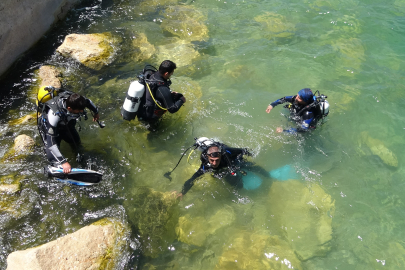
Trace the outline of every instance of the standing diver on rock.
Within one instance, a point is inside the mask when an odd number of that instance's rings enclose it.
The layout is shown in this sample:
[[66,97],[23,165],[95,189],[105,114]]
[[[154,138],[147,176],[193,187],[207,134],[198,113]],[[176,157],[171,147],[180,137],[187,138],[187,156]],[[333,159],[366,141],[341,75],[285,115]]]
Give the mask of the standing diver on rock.
[[[51,87],[46,87],[43,89],[41,88],[38,98],[38,103],[39,109],[42,109],[41,115],[38,120],[38,126],[45,148],[46,155],[50,163],[54,166],[62,166],[64,174],[69,174],[72,170],[71,166],[59,150],[62,139],[68,143],[78,151],[81,144],[80,137],[75,127],[77,120],[84,116],[85,120],[88,119],[84,109],[87,107],[92,111],[93,117],[93,121],[97,121],[102,128],[103,126],[99,122],[99,116],[98,109],[91,100],[84,97],[76,93],[64,90],[57,95],[54,95],[58,89]],[[50,92],[53,98],[43,103],[45,100],[50,98],[49,94],[41,95],[40,96],[41,90]],[[80,154],[78,154],[78,158],[80,158]]]
[[279,133],[283,132],[291,133],[298,132],[302,132],[315,129],[317,124],[319,120],[327,116],[329,112],[329,104],[327,100],[326,101],[327,96],[319,94],[319,91],[317,91],[319,95],[315,96],[309,88],[304,88],[299,91],[297,95],[293,96],[287,96],[277,100],[272,103],[267,107],[266,112],[270,113],[273,108],[278,105],[288,102],[291,104],[286,105],[285,108],[288,108],[290,112],[290,118],[297,124],[298,128],[291,128],[287,130],[283,130],[283,128],[279,127],[275,130]]
[[261,183],[261,179],[252,175],[254,177],[247,177],[248,173],[241,169],[241,167],[250,167],[249,171],[257,172],[265,177],[269,177],[269,173],[262,168],[249,162],[245,162],[242,156],[253,156],[246,148],[232,148],[224,144],[205,137],[200,137],[193,146],[202,150],[200,158],[201,160],[201,166],[193,176],[184,183],[181,193],[179,193],[177,197],[181,197],[189,191],[199,177],[206,173],[212,173],[214,177],[220,179],[224,178],[225,181],[238,188],[253,189],[259,187]]

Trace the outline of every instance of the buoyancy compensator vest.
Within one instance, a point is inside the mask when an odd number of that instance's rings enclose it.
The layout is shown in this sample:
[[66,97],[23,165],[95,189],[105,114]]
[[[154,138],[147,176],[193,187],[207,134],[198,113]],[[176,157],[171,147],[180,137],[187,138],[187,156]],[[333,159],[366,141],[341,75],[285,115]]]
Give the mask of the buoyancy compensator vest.
[[329,102],[326,100],[327,96],[319,93],[318,89],[314,94],[313,99],[314,101],[307,105],[303,107],[298,106],[300,105],[295,104],[291,104],[284,106],[290,110],[292,119],[295,120],[299,120],[304,114],[305,113],[309,111],[314,111],[316,119],[317,118],[318,119],[326,117],[329,113]]

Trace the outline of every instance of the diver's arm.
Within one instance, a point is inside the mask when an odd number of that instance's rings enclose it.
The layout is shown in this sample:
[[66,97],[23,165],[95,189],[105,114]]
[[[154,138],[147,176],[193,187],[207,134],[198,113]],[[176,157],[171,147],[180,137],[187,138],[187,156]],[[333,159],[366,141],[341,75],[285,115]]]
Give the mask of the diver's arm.
[[175,102],[174,103],[173,97],[171,93],[169,88],[164,86],[162,86],[158,88],[156,92],[156,98],[163,103],[164,107],[171,113],[173,113],[177,112],[184,103],[182,99],[180,99]]
[[95,105],[90,99],[86,98],[86,107],[92,111],[93,113],[93,121],[98,121],[99,119],[99,115],[97,106],[95,106]]
[[184,195],[190,190],[197,178],[198,178],[205,173],[204,168],[203,170],[203,165],[202,165],[197,172],[195,172],[191,178],[184,183],[181,194]]
[[269,106],[272,106],[273,108],[278,105],[288,102],[292,103],[294,100],[295,96],[286,96],[284,97],[279,99],[271,103]]
[[46,138],[48,150],[49,150],[54,158],[57,162],[57,163],[61,165],[67,162],[67,161],[63,156],[60,151],[58,147],[56,139],[59,135],[59,131],[57,127],[58,123],[60,120],[60,116],[56,114],[51,110],[48,111],[47,117],[48,121],[45,122],[46,128]]

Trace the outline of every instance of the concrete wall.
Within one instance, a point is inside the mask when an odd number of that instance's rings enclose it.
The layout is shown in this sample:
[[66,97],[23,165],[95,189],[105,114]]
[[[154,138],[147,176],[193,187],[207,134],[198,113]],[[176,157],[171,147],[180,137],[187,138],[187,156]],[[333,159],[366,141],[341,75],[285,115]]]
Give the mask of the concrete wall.
[[49,30],[52,24],[65,17],[69,9],[80,0],[0,0],[0,75],[6,71],[18,57],[36,43],[47,30]]

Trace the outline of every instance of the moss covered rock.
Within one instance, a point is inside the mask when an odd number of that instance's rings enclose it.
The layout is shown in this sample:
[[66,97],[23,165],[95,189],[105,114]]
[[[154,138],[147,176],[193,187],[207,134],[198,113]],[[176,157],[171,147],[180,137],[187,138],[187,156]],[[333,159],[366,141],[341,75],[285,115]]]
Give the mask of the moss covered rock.
[[127,207],[130,220],[136,227],[139,230],[141,247],[143,254],[150,257],[157,257],[162,251],[166,251],[169,244],[173,242],[175,238],[175,227],[178,220],[178,211],[177,207],[178,201],[175,193],[168,192],[164,193],[156,191],[146,187],[140,187],[135,190]]
[[392,151],[387,148],[383,142],[377,139],[375,139],[369,136],[367,132],[362,132],[361,135],[361,142],[367,145],[373,155],[376,155],[381,158],[382,161],[387,165],[393,167],[398,167],[398,161],[397,157]]
[[114,36],[110,33],[106,32],[107,33],[87,34],[71,34],[66,37],[62,45],[57,48],[57,52],[58,52],[65,57],[70,57],[78,61],[84,65],[88,67],[93,69],[98,70],[107,65],[111,63],[114,59],[116,49],[121,40],[120,38]]
[[217,212],[207,219],[201,216],[193,217],[188,214],[179,218],[178,224],[176,228],[176,232],[178,237],[178,240],[185,243],[198,246],[202,246],[209,235],[214,233],[221,228],[231,225],[235,219],[235,214],[233,208],[229,206],[225,205],[224,207],[219,209]]
[[147,60],[152,57],[156,50],[154,46],[150,43],[149,43],[145,34],[141,33],[136,35],[135,34],[132,44],[135,50],[133,54],[133,59],[136,61],[142,62]]
[[36,122],[36,118],[37,114],[36,113],[32,113],[24,116],[17,119],[11,120],[9,123],[9,125],[13,126],[17,125],[26,124],[34,124]]
[[170,6],[160,13],[164,16],[164,18],[161,25],[162,29],[174,35],[186,40],[193,41],[200,41],[208,38],[208,27],[204,24],[206,17],[203,13],[192,6],[183,5],[181,6]]
[[309,188],[298,181],[294,180],[286,181],[273,183],[269,194],[269,213],[279,225],[283,233],[301,260],[307,260],[316,256],[324,256],[330,249],[330,241],[332,238],[332,218],[335,208],[334,202],[331,197],[318,185],[314,184]]
[[33,152],[33,148],[35,144],[35,141],[30,137],[24,134],[20,135],[15,138],[13,147],[4,155],[1,161],[3,162],[8,161],[13,161],[19,159],[25,158],[25,157]]
[[14,194],[20,191],[21,187],[21,180],[24,178],[21,176],[17,176],[13,174],[9,174],[11,175],[3,176],[0,179],[0,194]]
[[258,269],[256,270],[267,269],[275,270],[284,269],[302,269],[300,262],[286,241],[281,240],[278,236],[271,236],[267,233],[251,233],[244,231],[237,231],[234,237],[230,238],[230,241],[224,245],[224,250],[218,261],[215,269],[228,270],[242,269],[251,270]]
[[261,35],[268,39],[279,38],[287,38],[292,37],[295,31],[295,28],[293,24],[287,22],[285,17],[279,14],[270,12],[265,12],[265,13],[254,18],[255,21],[262,24],[263,28]]
[[53,269],[57,266],[58,269],[118,269],[122,268],[122,256],[126,253],[128,245],[129,228],[126,225],[115,219],[106,218],[81,229],[76,232],[57,239],[57,240],[32,248],[25,250],[12,252],[7,259],[8,270],[33,269]]

